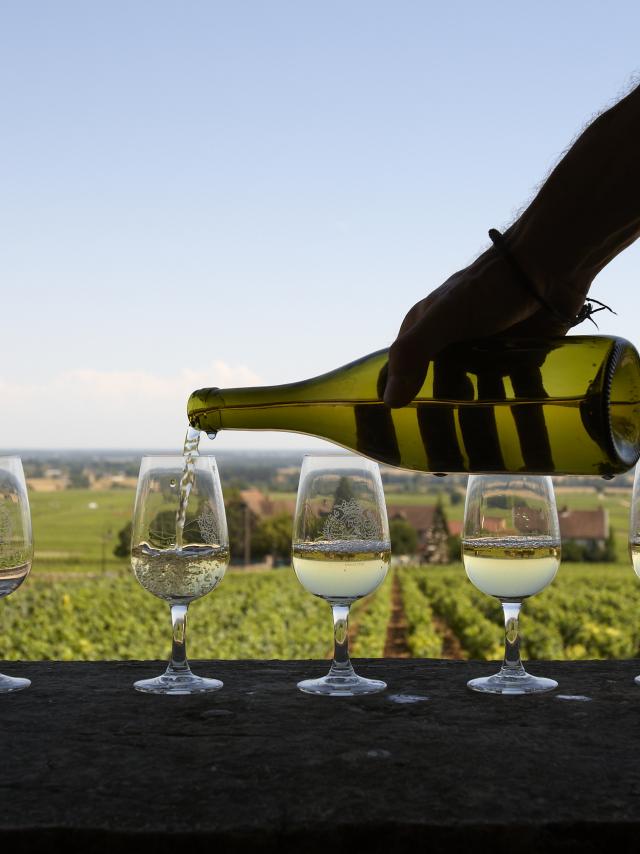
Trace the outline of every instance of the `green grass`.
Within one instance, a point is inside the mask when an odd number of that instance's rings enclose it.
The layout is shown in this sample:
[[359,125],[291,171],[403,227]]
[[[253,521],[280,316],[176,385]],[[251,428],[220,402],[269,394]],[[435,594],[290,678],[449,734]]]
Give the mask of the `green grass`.
[[112,555],[118,532],[131,520],[135,494],[132,490],[91,491],[79,489],[50,493],[33,492],[29,494],[35,546],[33,573],[69,570],[76,571],[98,571],[123,564]]

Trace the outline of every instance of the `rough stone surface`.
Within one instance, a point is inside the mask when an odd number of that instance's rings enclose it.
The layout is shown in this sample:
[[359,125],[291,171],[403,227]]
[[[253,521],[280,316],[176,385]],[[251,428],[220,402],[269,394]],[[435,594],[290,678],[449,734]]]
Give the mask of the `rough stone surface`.
[[192,665],[196,673],[223,678],[226,686],[216,694],[194,697],[164,697],[139,694],[132,689],[132,681],[159,673],[165,665],[154,662],[72,663],[38,662],[5,664],[4,672],[33,679],[30,690],[0,697],[0,843],[10,852],[175,852],[179,846],[190,852],[386,852],[480,852],[599,852],[611,846],[619,854],[638,850],[640,827],[640,689],[632,680],[640,670],[640,662],[536,662],[530,671],[558,679],[561,687],[553,694],[529,697],[495,697],[475,694],[464,687],[468,678],[492,672],[494,665],[476,662],[385,660],[358,663],[359,672],[389,682],[387,693],[359,699],[311,697],[296,691],[296,680],[324,673],[327,662],[202,662]]

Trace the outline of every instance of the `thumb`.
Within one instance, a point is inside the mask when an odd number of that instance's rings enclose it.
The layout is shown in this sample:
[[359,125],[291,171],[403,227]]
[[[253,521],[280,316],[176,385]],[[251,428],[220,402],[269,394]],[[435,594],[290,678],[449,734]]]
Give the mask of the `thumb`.
[[384,401],[386,405],[393,408],[405,406],[414,399],[424,382],[431,356],[430,348],[424,347],[424,338],[422,342],[411,330],[397,338],[389,352],[387,380],[384,392]]

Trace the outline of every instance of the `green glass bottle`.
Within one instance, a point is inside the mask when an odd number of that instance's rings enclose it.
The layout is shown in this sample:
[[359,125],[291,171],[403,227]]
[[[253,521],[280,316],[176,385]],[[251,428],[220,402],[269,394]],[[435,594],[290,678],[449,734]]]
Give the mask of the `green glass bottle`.
[[612,476],[633,467],[640,453],[640,360],[634,347],[624,339],[601,336],[572,336],[567,338],[514,340],[488,339],[449,348],[429,365],[424,384],[411,405],[391,411],[382,401],[387,369],[387,351],[379,351],[322,376],[300,382],[267,387],[197,390],[188,399],[188,416],[191,426],[211,434],[226,429],[286,430],[322,437],[383,463],[404,468],[435,472],[516,472]]

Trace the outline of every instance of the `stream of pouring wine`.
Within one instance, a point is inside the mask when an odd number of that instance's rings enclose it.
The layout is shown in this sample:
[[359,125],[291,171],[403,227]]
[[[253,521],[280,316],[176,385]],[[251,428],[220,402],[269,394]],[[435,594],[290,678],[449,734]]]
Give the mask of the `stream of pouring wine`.
[[186,433],[183,450],[184,458],[184,467],[179,486],[179,505],[176,516],[176,550],[181,551],[183,544],[183,536],[189,496],[195,479],[195,460],[199,453],[200,431],[189,426]]

